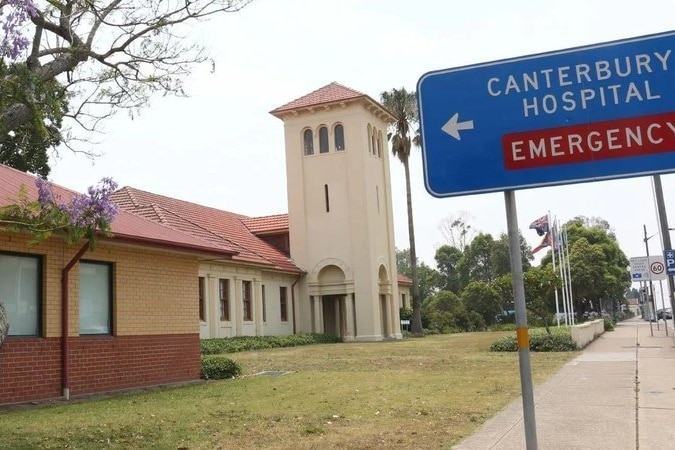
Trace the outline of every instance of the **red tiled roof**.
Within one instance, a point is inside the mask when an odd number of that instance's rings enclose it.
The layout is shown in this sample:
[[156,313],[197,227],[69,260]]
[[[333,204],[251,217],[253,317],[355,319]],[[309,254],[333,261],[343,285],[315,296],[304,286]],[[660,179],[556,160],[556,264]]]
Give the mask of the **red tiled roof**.
[[336,82],[333,82],[329,84],[270,111],[271,114],[307,107],[349,100],[368,96],[365,94],[342,85]]
[[360,92],[342,85],[336,82],[333,82],[325,86],[274,109],[269,113],[281,119],[285,113],[313,107],[362,99],[367,103],[375,107],[389,119],[389,121],[394,121],[395,117],[386,109],[380,104],[369,96]]
[[288,233],[289,227],[288,214],[277,214],[279,215],[274,215],[250,218],[242,220],[244,224],[253,234],[260,235],[279,233],[284,232]]
[[405,275],[398,273],[397,274],[397,280],[399,284],[410,285],[412,285],[412,279],[411,279]]
[[289,257],[253,234],[247,223],[259,230],[269,230],[272,223],[282,223],[285,216],[287,230],[287,215],[268,216],[268,220],[264,218],[254,218],[144,191],[129,187],[124,187],[113,194],[114,201],[123,209],[155,220],[163,224],[208,241],[222,248],[228,248],[238,252],[231,259],[265,265],[275,269],[297,273],[303,272],[290,261]]
[[[203,239],[160,224],[156,222],[121,209],[111,225],[111,229],[114,236],[113,241],[117,239],[143,245],[161,246],[169,248],[217,254],[224,257],[228,257],[236,252],[224,246],[215,246]],[[15,203],[22,185],[29,199],[37,198],[37,189],[35,185],[35,176],[14,169],[4,165],[0,164],[0,207]],[[52,194],[61,201],[67,202],[79,193],[55,184],[51,183]]]

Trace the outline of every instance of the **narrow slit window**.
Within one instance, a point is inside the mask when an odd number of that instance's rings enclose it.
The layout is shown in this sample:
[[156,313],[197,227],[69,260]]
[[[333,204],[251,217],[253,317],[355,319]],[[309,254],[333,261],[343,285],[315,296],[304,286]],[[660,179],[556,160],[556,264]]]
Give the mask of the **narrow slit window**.
[[262,305],[262,314],[263,322],[267,322],[266,305],[266,300],[265,285],[261,285]]
[[383,141],[381,132],[378,132],[377,143],[377,156],[381,158],[382,156],[382,143]]
[[325,202],[326,213],[330,212],[329,195],[329,191],[328,186],[326,183],[324,186]]
[[199,294],[198,298],[199,302],[199,317],[200,321],[206,321],[205,294],[205,277],[198,277],[198,290]]
[[373,149],[372,148],[372,142],[371,137],[372,133],[372,129],[370,124],[369,123],[367,127],[367,131],[368,149],[369,153],[372,153]]
[[288,310],[287,291],[287,287],[283,286],[280,289],[280,318],[282,322],[288,322]]
[[223,321],[230,321],[230,313],[229,290],[229,279],[219,279],[220,320]]
[[323,126],[319,128],[319,135],[320,153],[328,153],[329,149],[329,143],[328,130],[326,126]]
[[306,129],[303,133],[303,140],[304,152],[305,156],[309,156],[314,154],[313,143],[313,133],[311,129]]
[[242,292],[243,314],[243,321],[253,321],[252,306],[252,281],[243,280],[242,283]]
[[379,190],[379,186],[376,186],[376,194],[377,210],[379,214],[380,212],[380,201]]
[[341,151],[345,149],[344,133],[344,129],[343,125],[339,124],[335,126],[334,131],[335,147],[336,151]]
[[376,146],[376,132],[373,128],[373,131],[371,135],[371,142],[372,154],[375,155],[376,155],[377,151]]

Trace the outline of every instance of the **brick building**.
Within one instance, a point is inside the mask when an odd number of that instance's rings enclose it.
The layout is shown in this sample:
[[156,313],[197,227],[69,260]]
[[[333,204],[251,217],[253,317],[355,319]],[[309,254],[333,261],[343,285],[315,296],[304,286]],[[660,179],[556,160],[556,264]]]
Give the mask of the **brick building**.
[[[103,238],[93,252],[82,244],[70,245],[55,237],[38,245],[29,245],[25,235],[0,233],[0,291],[10,316],[10,335],[0,355],[0,404],[187,381],[199,378],[199,338],[247,335],[278,335],[305,332],[330,333],[350,342],[401,338],[398,307],[410,304],[409,279],[396,274],[386,128],[392,117],[383,107],[366,95],[334,83],[271,111],[285,123],[289,214],[253,218],[125,186],[113,195],[121,210],[112,225],[113,238]],[[23,185],[29,196],[37,196],[33,176],[0,165],[0,206],[11,202]],[[54,185],[54,193],[65,200],[76,193]]]

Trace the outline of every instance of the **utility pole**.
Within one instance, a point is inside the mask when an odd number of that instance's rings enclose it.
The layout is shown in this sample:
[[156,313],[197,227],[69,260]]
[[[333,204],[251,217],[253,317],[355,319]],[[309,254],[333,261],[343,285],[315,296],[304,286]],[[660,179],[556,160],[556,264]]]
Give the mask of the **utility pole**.
[[[667,217],[660,175],[653,175],[654,190],[656,199],[661,234],[662,237],[664,249],[672,249]],[[671,311],[675,311],[675,284],[672,276],[668,275],[667,278],[668,279],[669,295]],[[672,314],[673,318],[673,325],[675,329],[675,314]]]

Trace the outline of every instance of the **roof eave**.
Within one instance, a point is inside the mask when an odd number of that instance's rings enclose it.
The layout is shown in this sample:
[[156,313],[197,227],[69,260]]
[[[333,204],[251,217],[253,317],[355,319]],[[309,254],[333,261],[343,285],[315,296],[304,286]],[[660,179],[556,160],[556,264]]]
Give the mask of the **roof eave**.
[[115,242],[131,244],[147,247],[171,250],[176,250],[220,256],[230,259],[234,256],[238,255],[238,252],[234,252],[221,249],[217,249],[212,247],[206,247],[184,243],[180,243],[158,239],[137,236],[120,233],[115,233],[110,237],[103,237],[100,239],[110,242]]
[[384,122],[391,123],[396,121],[395,116],[376,101],[366,94],[344,99],[323,102],[297,107],[285,108],[281,107],[268,112],[281,120],[288,115],[297,115],[301,112],[314,112],[316,109],[329,107],[335,105],[346,106],[346,104],[355,102],[360,100],[364,100],[370,106],[369,110],[374,110],[378,116],[384,116]]

